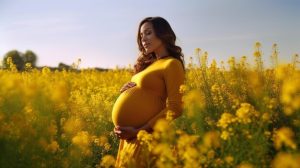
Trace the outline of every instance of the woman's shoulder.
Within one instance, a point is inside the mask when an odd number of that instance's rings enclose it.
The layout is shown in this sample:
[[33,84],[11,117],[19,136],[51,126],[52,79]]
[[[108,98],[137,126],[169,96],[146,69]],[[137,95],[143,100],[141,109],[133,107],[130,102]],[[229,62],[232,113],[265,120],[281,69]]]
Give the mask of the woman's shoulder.
[[165,60],[164,64],[164,68],[163,72],[165,77],[172,80],[179,80],[184,79],[185,73],[185,71],[183,65],[179,59],[172,57],[174,58],[169,58]]
[[164,73],[177,73],[177,75],[181,74],[183,73],[184,75],[184,68],[182,63],[179,59],[172,57],[170,57],[164,60]]
[[165,64],[165,68],[172,66],[175,67],[173,66],[178,66],[178,65],[182,66],[182,64],[180,60],[171,56],[166,58],[165,58],[164,62]]

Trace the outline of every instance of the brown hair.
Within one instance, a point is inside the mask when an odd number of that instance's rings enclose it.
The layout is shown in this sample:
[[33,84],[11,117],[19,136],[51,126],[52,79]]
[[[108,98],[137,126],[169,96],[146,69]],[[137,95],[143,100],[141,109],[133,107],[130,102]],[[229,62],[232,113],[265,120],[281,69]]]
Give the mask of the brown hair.
[[134,72],[132,73],[136,74],[143,70],[151,64],[156,60],[155,54],[153,53],[145,54],[145,51],[141,41],[140,30],[142,25],[147,22],[151,23],[153,27],[155,34],[162,42],[165,46],[167,50],[170,55],[171,56],[177,59],[181,62],[184,69],[184,55],[183,55],[181,47],[175,45],[176,37],[176,36],[170,25],[164,18],[160,17],[147,17],[140,22],[138,29],[137,40],[139,51],[140,51],[139,56],[136,61],[136,63],[134,66]]

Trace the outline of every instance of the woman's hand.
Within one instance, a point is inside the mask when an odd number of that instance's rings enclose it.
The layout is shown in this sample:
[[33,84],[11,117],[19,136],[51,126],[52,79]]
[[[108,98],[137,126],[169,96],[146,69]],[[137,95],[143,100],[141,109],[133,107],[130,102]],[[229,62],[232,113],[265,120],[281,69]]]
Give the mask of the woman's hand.
[[126,90],[137,85],[136,84],[135,82],[127,82],[129,83],[124,84],[120,90],[121,93]]
[[123,127],[117,126],[114,128],[114,132],[118,138],[123,139],[130,140],[136,138],[139,131],[139,129],[132,127]]

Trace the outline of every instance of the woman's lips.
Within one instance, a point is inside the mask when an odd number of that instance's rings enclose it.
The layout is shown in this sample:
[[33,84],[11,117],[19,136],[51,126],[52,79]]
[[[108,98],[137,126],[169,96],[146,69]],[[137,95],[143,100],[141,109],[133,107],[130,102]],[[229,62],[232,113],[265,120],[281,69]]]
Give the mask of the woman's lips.
[[146,44],[144,44],[144,48],[147,48],[151,45],[148,43]]

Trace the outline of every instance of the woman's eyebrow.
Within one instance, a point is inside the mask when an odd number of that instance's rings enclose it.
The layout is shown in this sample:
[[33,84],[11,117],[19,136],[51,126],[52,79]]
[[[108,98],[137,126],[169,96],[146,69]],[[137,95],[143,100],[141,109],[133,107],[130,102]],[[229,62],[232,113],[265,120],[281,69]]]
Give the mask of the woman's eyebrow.
[[143,32],[148,31],[146,30],[151,30],[151,28],[146,28]]
[[140,36],[144,35],[143,34],[143,32],[145,32],[149,30],[151,30],[151,28],[146,28],[145,30],[140,32]]

